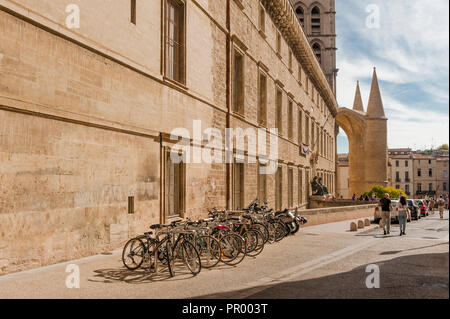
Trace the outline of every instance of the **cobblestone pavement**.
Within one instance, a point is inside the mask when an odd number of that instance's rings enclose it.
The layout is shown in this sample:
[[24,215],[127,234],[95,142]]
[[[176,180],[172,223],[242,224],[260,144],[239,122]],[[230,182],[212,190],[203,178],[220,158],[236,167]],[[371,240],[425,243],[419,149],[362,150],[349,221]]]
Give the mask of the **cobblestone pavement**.
[[[170,279],[166,270],[156,276],[144,271],[128,271],[122,266],[120,250],[106,254],[0,277],[0,298],[233,298],[432,298],[449,298],[449,219],[447,211],[444,220],[440,220],[437,214],[407,224],[407,236],[399,236],[398,225],[393,224],[390,236],[384,236],[377,226],[355,233],[347,231],[350,221],[302,228],[296,236],[290,237],[277,244],[267,245],[261,255],[256,258],[247,258],[235,267],[221,265],[211,270],[205,269],[196,277],[183,273]],[[70,264],[78,265],[80,272],[80,288],[70,289],[66,287],[67,272],[66,267]],[[380,288],[368,289],[366,285],[367,277],[374,273],[365,272],[368,265],[375,265],[379,268]]]

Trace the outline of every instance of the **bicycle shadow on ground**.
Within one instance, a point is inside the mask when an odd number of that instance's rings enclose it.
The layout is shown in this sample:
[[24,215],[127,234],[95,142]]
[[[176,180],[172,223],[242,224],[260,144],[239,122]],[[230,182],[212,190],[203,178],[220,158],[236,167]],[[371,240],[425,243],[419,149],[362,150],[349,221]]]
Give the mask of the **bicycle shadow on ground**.
[[175,276],[171,277],[167,266],[163,265],[158,265],[158,272],[154,273],[149,270],[147,266],[133,271],[124,267],[113,269],[112,268],[106,269],[98,269],[94,271],[93,278],[87,280],[91,282],[104,283],[114,283],[121,282],[129,284],[145,284],[164,281],[178,281],[187,280],[194,277],[194,276],[184,264],[175,264]]

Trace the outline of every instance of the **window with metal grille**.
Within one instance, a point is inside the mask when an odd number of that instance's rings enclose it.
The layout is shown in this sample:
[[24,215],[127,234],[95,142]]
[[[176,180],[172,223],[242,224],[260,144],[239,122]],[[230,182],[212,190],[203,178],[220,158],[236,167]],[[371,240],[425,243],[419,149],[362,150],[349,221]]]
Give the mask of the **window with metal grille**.
[[282,98],[282,93],[281,89],[277,88],[276,93],[276,128],[278,129],[278,133],[281,135],[283,132],[282,121],[282,117],[283,107],[282,102],[283,96]]
[[244,175],[244,164],[242,163],[235,163],[233,166],[233,209],[238,210],[240,210],[244,208],[244,185],[245,187],[244,180],[245,182]]
[[308,145],[310,145],[310,120],[308,115],[306,115],[305,118],[305,143]]
[[303,172],[301,168],[299,168],[298,171],[298,205],[304,204],[303,203]]
[[184,213],[185,179],[185,166],[183,162],[178,163],[173,161],[171,156],[171,152],[167,150],[166,154],[165,169],[165,215],[170,218],[175,217],[182,217]]
[[282,168],[280,165],[276,173],[275,181],[276,185],[275,186],[276,190],[275,194],[276,200],[276,209],[281,211],[283,202],[282,199],[282,195],[283,189],[282,182],[283,184],[282,177]]
[[321,63],[322,51],[321,47],[318,43],[314,43],[312,47],[312,48],[317,59],[319,63],[320,65]]
[[244,55],[240,51],[235,48],[234,53],[233,84],[232,88],[233,92],[233,111],[242,115],[243,115],[244,111]]
[[258,96],[259,98],[258,105],[259,103],[258,112],[258,121],[260,125],[265,126],[267,125],[267,78],[265,74],[261,72],[260,71],[259,78],[259,83],[258,88],[259,92]]
[[260,205],[265,204],[263,203],[267,201],[267,175],[260,172],[263,167],[262,165],[258,165],[258,170],[257,174],[258,178],[258,195],[259,203]]
[[303,112],[300,110],[298,113],[298,145],[299,143],[300,147],[303,142]]
[[290,168],[288,170],[288,208],[292,208],[294,204],[293,203],[293,170],[294,169]]
[[294,123],[293,106],[293,101],[291,100],[289,100],[288,107],[288,138],[292,140],[293,138],[293,129]]
[[184,33],[185,27],[185,3],[180,0],[166,0],[166,14],[165,21],[166,19],[165,36],[165,76],[168,78],[181,83],[185,83],[185,37]]

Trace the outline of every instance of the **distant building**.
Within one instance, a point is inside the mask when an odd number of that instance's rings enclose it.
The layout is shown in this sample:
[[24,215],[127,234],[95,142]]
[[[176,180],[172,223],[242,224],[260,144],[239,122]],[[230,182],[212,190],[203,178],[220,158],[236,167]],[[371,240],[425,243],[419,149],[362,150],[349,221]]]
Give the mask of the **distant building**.
[[341,196],[346,199],[351,198],[353,194],[349,194],[349,161],[348,154],[338,154],[337,161],[338,169],[337,188],[336,193],[337,191],[337,197],[340,198]]
[[410,196],[414,194],[413,153],[410,148],[400,148],[398,149],[390,149],[388,153],[391,164],[392,170],[392,174],[390,182],[390,186],[394,187],[397,189],[402,189],[406,194],[406,195]]

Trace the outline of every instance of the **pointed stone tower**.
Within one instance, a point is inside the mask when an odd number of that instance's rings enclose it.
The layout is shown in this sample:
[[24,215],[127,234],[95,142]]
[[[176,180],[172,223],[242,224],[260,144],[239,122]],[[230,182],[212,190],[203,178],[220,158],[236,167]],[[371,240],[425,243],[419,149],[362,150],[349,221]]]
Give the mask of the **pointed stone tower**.
[[379,185],[386,187],[388,184],[388,156],[387,133],[387,120],[385,114],[378,81],[376,71],[374,70],[369,101],[366,114],[364,111],[363,103],[360,90],[359,81],[357,85],[353,109],[345,108],[339,108],[336,120],[340,127],[342,127],[346,133],[349,141],[349,192],[351,197],[354,194],[360,195],[369,190],[374,186]]
[[364,112],[364,110],[362,98],[360,90],[359,81],[357,83],[355,98],[353,108],[353,110],[357,111]]
[[367,115],[370,117],[374,117],[383,118],[385,117],[384,109],[382,101],[377,77],[376,68],[374,68],[371,90],[368,105],[367,111]]
[[376,69],[374,69],[370,95],[367,109],[366,120],[367,125],[365,142],[366,160],[366,165],[367,167],[365,180],[368,182],[367,188],[370,188],[375,185],[381,185],[386,187],[388,184],[388,156],[387,133],[387,123],[377,77]]

